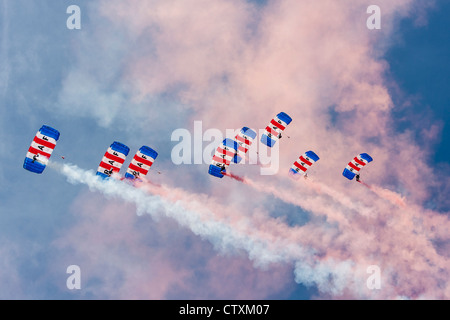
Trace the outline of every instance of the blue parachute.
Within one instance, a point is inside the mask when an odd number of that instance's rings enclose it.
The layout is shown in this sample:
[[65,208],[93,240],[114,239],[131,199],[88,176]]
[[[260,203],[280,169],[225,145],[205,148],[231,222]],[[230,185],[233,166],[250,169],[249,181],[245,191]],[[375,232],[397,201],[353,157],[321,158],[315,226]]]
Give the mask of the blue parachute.
[[249,149],[252,143],[256,136],[256,132],[253,130],[247,127],[243,127],[237,135],[236,134],[235,141],[237,142],[238,146],[237,152],[233,159],[234,164],[235,163],[240,163],[245,156]]
[[313,151],[308,151],[303,154],[294,162],[289,171],[290,174],[297,175],[301,172],[306,176],[307,170],[316,162],[320,159],[317,154]]
[[273,118],[265,129],[264,133],[261,137],[261,142],[269,147],[273,147],[277,141],[281,138],[281,134],[291,122],[292,118],[284,112],[280,112],[277,116]]
[[[350,161],[346,167],[343,172],[343,176],[350,180],[352,180],[355,176],[360,174],[360,169],[365,166],[369,163],[373,161],[372,157],[366,153],[361,153]],[[358,176],[357,179],[358,181]]]
[[156,151],[151,148],[147,146],[142,146],[136,153],[134,157],[130,163],[127,170],[125,174],[125,178],[133,180],[141,177],[147,175],[148,172],[158,155]]
[[39,174],[43,172],[47,165],[53,151],[60,136],[59,131],[47,125],[43,125],[36,134],[27,152],[25,160],[23,166],[23,168],[31,172]]
[[96,175],[97,175],[103,178],[107,178],[111,176],[113,172],[117,174],[120,170],[130,150],[129,147],[119,142],[115,141],[110,146],[107,150],[102,159],[99,165]]
[[232,139],[226,138],[218,147],[216,150],[209,167],[209,174],[219,178],[223,178],[223,173],[225,173],[227,168],[231,163],[237,151],[238,147],[238,143]]

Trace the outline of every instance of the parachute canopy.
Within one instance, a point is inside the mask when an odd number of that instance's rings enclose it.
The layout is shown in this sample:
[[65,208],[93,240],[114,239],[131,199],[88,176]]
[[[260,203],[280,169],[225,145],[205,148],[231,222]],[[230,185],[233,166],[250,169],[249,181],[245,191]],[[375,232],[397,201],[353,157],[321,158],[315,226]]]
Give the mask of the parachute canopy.
[[44,171],[58,140],[60,135],[59,131],[49,126],[43,125],[36,134],[27,152],[23,167],[27,170],[35,173],[40,174]]
[[118,173],[120,170],[129,152],[129,147],[119,142],[113,142],[106,152],[104,156],[101,161],[96,174],[102,178],[106,178],[111,176],[113,172]]
[[134,180],[143,176],[147,175],[148,172],[158,155],[156,151],[151,148],[147,146],[142,146],[136,153],[134,157],[130,163],[127,170],[125,174],[125,178]]
[[283,112],[281,112],[271,120],[269,124],[265,129],[264,133],[261,137],[261,142],[270,147],[273,147],[277,141],[281,138],[281,134],[290,123],[291,123],[292,119],[290,116]]
[[240,163],[240,161],[244,158],[256,136],[256,132],[253,130],[247,127],[243,127],[237,135],[236,134],[235,141],[237,142],[238,146],[237,152],[233,159],[234,164],[235,163]]
[[320,159],[315,152],[311,151],[307,151],[298,158],[293,164],[289,171],[292,174],[296,175],[300,173],[301,172],[305,174],[309,167]]
[[216,150],[209,167],[209,174],[219,178],[223,178],[223,173],[225,173],[227,168],[230,164],[234,157],[237,152],[238,147],[238,143],[232,139],[226,138]]
[[366,153],[361,153],[352,160],[350,161],[346,167],[343,172],[343,176],[344,176],[350,180],[352,180],[360,171],[362,167],[366,166],[369,162],[373,161],[372,157]]

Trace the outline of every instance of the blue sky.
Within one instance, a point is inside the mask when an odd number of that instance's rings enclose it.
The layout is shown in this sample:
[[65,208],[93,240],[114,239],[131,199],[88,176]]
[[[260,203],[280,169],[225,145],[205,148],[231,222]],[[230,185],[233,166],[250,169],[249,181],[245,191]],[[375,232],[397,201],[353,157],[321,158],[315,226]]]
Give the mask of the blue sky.
[[417,26],[411,19],[401,21],[398,40],[388,51],[385,57],[389,63],[391,75],[406,96],[415,96],[414,107],[403,111],[410,117],[414,117],[415,112],[428,112],[431,119],[425,119],[429,121],[442,123],[442,132],[434,153],[433,163],[448,162],[449,154],[449,147],[450,129],[448,124],[450,119],[448,109],[450,98],[448,75],[450,71],[450,62],[448,58],[450,53],[450,46],[448,42],[448,19],[447,14],[450,9],[450,3],[443,1],[437,3],[436,7],[429,11],[426,25]]
[[[125,214],[134,217],[124,221],[137,228],[139,249],[144,244],[162,256],[176,270],[183,271],[179,265],[187,264],[189,273],[184,284],[172,283],[163,298],[172,299],[234,298],[242,275],[230,274],[230,286],[225,293],[216,288],[211,265],[223,271],[218,265],[233,265],[254,282],[262,282],[261,287],[250,283],[249,297],[260,289],[262,294],[253,296],[258,299],[312,299],[319,295],[315,285],[309,287],[287,280],[271,290],[268,279],[274,275],[292,274],[294,267],[290,265],[255,272],[251,261],[242,256],[237,263],[232,257],[217,255],[215,248],[205,240],[167,220],[154,221],[148,217],[136,217],[134,205],[124,203],[119,199],[109,199],[97,192],[91,193],[86,186],[69,184],[65,177],[48,168],[43,175],[34,175],[21,168],[27,149],[34,135],[43,123],[61,130],[61,138],[52,157],[55,162],[69,162],[88,170],[96,170],[102,155],[114,140],[126,143],[134,153],[142,144],[151,144],[160,154],[155,169],[167,173],[154,178],[159,184],[167,179],[181,188],[190,188],[191,192],[207,193],[214,188],[204,172],[204,165],[189,170],[171,165],[170,154],[173,144],[167,139],[174,128],[189,127],[191,108],[178,98],[177,89],[140,100],[132,99],[128,83],[122,79],[125,66],[122,62],[134,55],[143,55],[148,48],[138,48],[139,40],[131,37],[117,25],[113,25],[103,16],[92,16],[98,3],[91,1],[76,1],[82,9],[82,30],[68,30],[65,26],[67,17],[66,8],[75,1],[46,1],[2,0],[0,7],[1,16],[0,121],[0,163],[0,299],[105,299],[117,297],[107,283],[109,278],[102,276],[103,268],[108,268],[108,276],[125,277],[131,269],[124,260],[114,267],[115,255],[108,252],[101,258],[111,257],[111,267],[101,262],[89,264],[84,270],[93,271],[79,292],[66,289],[66,266],[87,260],[85,254],[66,238],[89,224],[89,217],[102,228],[103,217],[96,217],[96,212],[112,206],[123,208]],[[450,92],[449,88],[450,58],[449,26],[450,2],[437,1],[435,7],[426,12],[426,25],[417,25],[415,18],[405,18],[398,24],[394,39],[383,58],[389,66],[386,77],[394,83],[389,89],[396,107],[393,114],[398,132],[412,130],[417,143],[424,146],[429,154],[430,167],[446,180],[449,176],[450,152]],[[273,197],[268,205],[260,205],[274,217],[283,216],[289,225],[303,224],[310,217],[308,213],[298,216],[291,205]],[[434,195],[428,203],[431,208],[444,212],[449,209],[448,203],[440,203],[442,189],[433,189]],[[421,136],[421,130],[436,125],[441,129],[432,144]],[[123,258],[133,260],[140,272],[147,267],[136,252]],[[184,251],[199,254],[200,263],[194,264],[191,258],[182,255]],[[167,241],[164,254],[156,250],[161,244],[158,236]],[[129,297],[146,298],[145,291]],[[90,204],[94,209],[84,208],[83,201]],[[162,231],[157,227],[158,223],[167,224]],[[267,199],[262,195],[256,195],[255,200]],[[120,228],[108,226],[115,232]],[[263,7],[269,1],[261,1]],[[166,250],[174,253],[167,255]]]

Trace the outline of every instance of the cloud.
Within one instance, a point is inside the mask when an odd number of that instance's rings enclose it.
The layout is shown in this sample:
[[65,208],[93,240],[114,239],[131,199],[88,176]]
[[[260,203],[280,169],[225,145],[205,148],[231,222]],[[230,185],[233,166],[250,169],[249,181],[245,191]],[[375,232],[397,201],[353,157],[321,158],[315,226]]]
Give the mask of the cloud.
[[[366,217],[359,215],[364,211],[357,207],[350,210],[348,205],[342,209],[332,203],[337,200],[330,201],[322,196],[311,201],[311,196],[297,202],[293,196],[281,191],[282,200],[292,202],[301,207],[326,216],[328,222],[311,222],[301,227],[289,227],[282,221],[271,218],[262,212],[256,211],[249,215],[248,211],[244,214],[230,206],[224,207],[206,195],[194,194],[167,186],[141,185],[137,184],[137,188],[116,180],[102,181],[90,172],[81,170],[75,166],[65,165],[59,170],[68,177],[69,182],[86,184],[93,191],[100,191],[108,197],[119,198],[136,205],[140,214],[148,213],[160,223],[163,218],[169,217],[201,238],[207,240],[222,254],[237,255],[243,251],[258,269],[265,270],[277,265],[294,265],[295,280],[308,286],[315,285],[322,293],[337,296],[384,298],[394,298],[398,296],[421,297],[445,297],[445,292],[435,292],[436,284],[445,283],[447,275],[446,268],[448,263],[446,257],[437,254],[434,246],[427,237],[435,237],[436,221],[428,221],[423,224],[414,223],[416,219],[430,220],[423,213],[421,217],[405,217],[406,212],[414,212],[414,208],[405,211],[403,202],[393,217],[383,213],[386,208],[380,205]],[[383,269],[384,291],[371,293],[364,284],[367,278],[366,268],[374,262]],[[438,222],[448,229],[448,222],[445,218]],[[431,222],[432,227],[428,231],[422,228]],[[260,191],[264,189],[252,183]],[[329,190],[327,195],[336,196]],[[105,231],[109,234],[116,234],[116,232]],[[420,278],[416,278],[417,272],[421,274]],[[349,217],[343,216],[344,211]],[[101,223],[104,230],[105,223]]]
[[[286,111],[294,120],[286,131],[291,138],[280,140],[280,172],[273,176],[252,176],[247,185],[231,181],[207,181],[210,187],[207,195],[197,195],[185,190],[199,187],[196,181],[167,172],[167,179],[178,187],[167,185],[156,198],[141,194],[145,201],[138,200],[134,190],[115,194],[136,204],[139,212],[150,213],[156,220],[162,212],[210,243],[220,252],[244,250],[257,267],[262,268],[272,263],[294,264],[294,279],[300,283],[317,286],[323,295],[334,297],[375,298],[448,298],[448,259],[437,243],[448,243],[448,216],[426,209],[425,204],[437,196],[431,192],[437,172],[428,164],[431,151],[418,144],[413,129],[399,133],[392,113],[397,107],[390,91],[389,66],[382,56],[391,42],[400,19],[423,11],[427,4],[419,1],[378,1],[382,11],[382,28],[380,32],[366,29],[366,8],[371,3],[320,1],[271,1],[262,6],[243,1],[199,1],[176,2],[156,1],[104,1],[97,11],[122,37],[115,71],[107,74],[106,79],[115,83],[101,89],[102,73],[87,74],[92,61],[80,59],[66,79],[60,100],[77,101],[77,84],[95,91],[82,91],[100,110],[83,109],[90,101],[69,104],[70,109],[95,118],[101,125],[110,126],[134,112],[158,129],[168,132],[176,127],[154,120],[154,115],[165,111],[179,116],[177,124],[191,125],[193,120],[202,120],[204,128],[215,127],[222,130],[247,126],[262,129],[278,111]],[[266,194],[292,204],[297,212],[311,212],[311,221],[301,227],[290,228],[281,220],[268,219],[269,214],[260,208],[272,201]],[[312,149],[322,158],[315,166],[314,181],[292,184],[283,172],[303,152]],[[375,159],[362,173],[363,180],[372,186],[371,190],[342,178],[342,170],[351,158],[365,151]],[[378,264],[383,271],[383,290],[369,292],[365,284],[367,265]],[[102,28],[94,37],[87,36],[82,46],[89,49],[93,42],[112,37]],[[168,100],[189,111],[181,115],[163,107]],[[243,175],[246,167],[232,166],[230,170]],[[91,182],[80,171],[78,181]],[[94,46],[94,52],[104,52],[106,47]],[[429,129],[429,139],[436,139],[436,132]],[[163,106],[145,105],[154,99]],[[448,190],[448,176],[441,185]],[[183,210],[175,204],[182,198]]]
[[[84,298],[95,297],[127,299],[184,299],[187,293],[193,299],[222,299],[231,298],[241,299],[266,298],[289,287],[289,278],[285,276],[291,270],[285,265],[274,264],[269,270],[255,270],[247,257],[237,253],[244,247],[246,251],[254,245],[239,241],[245,234],[233,235],[232,228],[222,221],[216,221],[205,216],[208,212],[204,210],[200,213],[185,211],[193,208],[194,202],[190,201],[186,203],[181,190],[170,190],[170,197],[155,196],[120,181],[101,181],[89,171],[84,171],[74,166],[64,165],[60,170],[73,183],[84,183],[93,191],[99,191],[106,195],[106,199],[92,196],[86,193],[77,200],[71,209],[78,217],[74,225],[62,231],[60,236],[53,243],[60,253],[57,259],[57,266],[75,264],[79,265],[82,271],[82,286],[80,294]],[[134,207],[117,200],[125,200],[138,208],[143,216],[135,216]],[[222,255],[215,254],[210,242]],[[147,213],[153,217],[153,221],[147,219]],[[253,254],[253,262],[258,259],[257,254]],[[206,238],[209,242],[201,241]]]
[[[71,210],[77,217],[75,224],[69,227],[54,241],[53,246],[58,249],[59,254],[56,259],[58,267],[76,264],[81,268],[81,290],[73,295],[84,298],[119,299],[163,299],[167,297],[168,290],[175,285],[181,285],[189,275],[186,271],[170,261],[168,254],[169,250],[165,252],[159,249],[155,244],[169,239],[163,234],[169,232],[162,227],[157,230],[145,219],[137,217],[132,206],[112,200],[107,200],[84,193],[72,206]],[[61,281],[61,290],[68,292],[64,286],[65,282]],[[146,226],[147,230],[137,227],[138,223]],[[169,240],[168,248],[175,244]],[[151,229],[155,232],[148,233]],[[169,221],[167,228],[171,226]]]

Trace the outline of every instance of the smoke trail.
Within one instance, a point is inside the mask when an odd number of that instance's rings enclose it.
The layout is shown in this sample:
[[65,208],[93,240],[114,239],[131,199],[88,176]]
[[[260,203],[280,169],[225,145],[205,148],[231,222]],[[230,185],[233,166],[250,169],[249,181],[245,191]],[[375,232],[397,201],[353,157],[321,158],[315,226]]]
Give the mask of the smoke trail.
[[[420,297],[419,292],[426,295],[446,297],[446,290],[434,292],[436,283],[448,283],[446,279],[449,262],[445,254],[439,254],[433,242],[446,243],[448,237],[445,233],[449,224],[445,216],[437,216],[431,212],[427,212],[416,206],[406,206],[405,202],[398,194],[380,187],[365,185],[382,199],[388,200],[399,209],[408,210],[407,215],[393,208],[389,210],[380,203],[373,203],[372,207],[368,207],[322,183],[309,178],[294,184],[293,188],[264,184],[245,178],[246,183],[259,191],[268,193],[286,202],[296,205],[317,215],[322,214],[331,222],[336,222],[339,232],[334,240],[328,240],[323,245],[328,247],[322,251],[328,258],[327,262],[334,265],[336,274],[342,276],[333,280],[346,282],[346,288],[352,288],[349,292],[359,297],[370,296],[362,289],[364,285],[357,284],[345,276],[350,269],[355,275],[355,279],[366,276],[357,266],[368,265],[372,256],[376,256],[377,265],[384,264],[385,285],[392,281],[391,292],[382,292],[381,297],[394,298],[398,296]],[[324,267],[325,262],[321,261],[320,265],[296,265],[295,269],[296,281],[306,284]],[[310,243],[315,248],[320,248],[320,235]],[[317,193],[320,197],[314,198],[310,192]],[[320,231],[326,234],[325,225]],[[322,290],[321,285],[320,281],[317,286]]]
[[[295,265],[295,280],[309,285],[316,284],[325,292],[337,294],[342,291],[354,272],[350,267],[354,264],[350,260],[336,261],[331,261],[327,258],[315,256],[315,249],[301,243],[291,236],[301,230],[291,228],[274,220],[264,219],[260,221],[250,220],[243,215],[238,215],[238,221],[232,221],[228,208],[222,208],[216,204],[210,205],[211,199],[204,195],[198,197],[170,187],[153,185],[146,182],[138,182],[133,185],[125,181],[114,179],[102,180],[91,171],[85,171],[74,165],[50,163],[49,166],[64,174],[71,184],[86,184],[92,192],[100,192],[106,196],[119,198],[136,205],[138,214],[148,214],[157,221],[160,211],[167,217],[174,219],[182,226],[188,228],[195,234],[211,242],[217,250],[227,253],[237,253],[244,250],[256,267],[265,268],[274,263],[290,263]],[[212,207],[225,210],[223,214],[210,211]],[[309,278],[310,274],[314,270],[314,278]],[[336,269],[336,265],[347,266]],[[259,224],[261,228],[254,227]]]
[[222,173],[224,174],[222,175],[227,176],[231,178],[240,182],[246,183],[245,178],[229,172]]
[[355,210],[355,212],[361,212],[370,215],[371,209],[369,208],[360,208],[350,201],[347,201],[345,197],[340,198],[323,185],[315,183],[314,187],[316,194],[320,195],[324,193],[331,195],[333,199],[339,199],[338,203],[342,205],[341,209],[333,203],[322,197],[302,196],[307,194],[304,189],[299,189],[294,187],[288,188],[271,184],[263,184],[249,178],[245,178],[245,182],[256,190],[269,194],[270,194],[283,201],[302,208],[307,211],[312,212],[317,215],[325,215],[329,221],[337,222],[345,226],[351,223],[350,218],[352,217],[348,210]]
[[[445,290],[433,292],[434,284],[438,282],[446,287],[448,261],[444,256],[438,255],[429,238],[435,231],[439,220],[442,227],[439,232],[443,240],[448,239],[445,226],[449,224],[445,217],[436,217],[429,213],[431,218],[425,219],[423,227],[415,223],[416,216],[388,214],[374,217],[351,216],[344,200],[341,208],[335,205],[333,197],[339,197],[331,188],[327,189],[317,183],[323,193],[316,197],[298,197],[298,189],[282,190],[244,178],[246,185],[265,192],[269,192],[316,214],[326,215],[328,223],[321,221],[310,221],[307,225],[291,227],[282,221],[271,218],[267,215],[243,213],[232,205],[222,206],[214,199],[204,194],[193,194],[185,190],[162,185],[156,185],[145,181],[132,184],[115,179],[101,180],[93,172],[83,170],[73,165],[58,165],[50,162],[49,165],[65,175],[70,183],[87,185],[91,191],[98,191],[108,197],[119,198],[136,205],[138,214],[148,214],[157,221],[162,216],[174,219],[182,226],[188,228],[195,234],[212,243],[217,250],[229,254],[245,253],[257,268],[265,268],[275,263],[286,263],[294,265],[294,280],[305,285],[316,285],[322,293],[336,295],[364,298],[394,298],[398,296],[417,297],[417,292],[431,296],[446,297]],[[384,291],[368,292],[366,285],[367,273],[365,268],[373,263],[374,254],[377,262],[383,266]],[[375,227],[381,223],[382,228]],[[430,283],[429,289],[425,283]],[[329,194],[334,196],[323,197]]]
[[380,197],[391,202],[391,203],[400,207],[404,208],[406,207],[405,198],[398,194],[390,190],[374,185],[369,185],[363,182],[364,181],[359,181],[359,184],[360,183],[372,191]]

